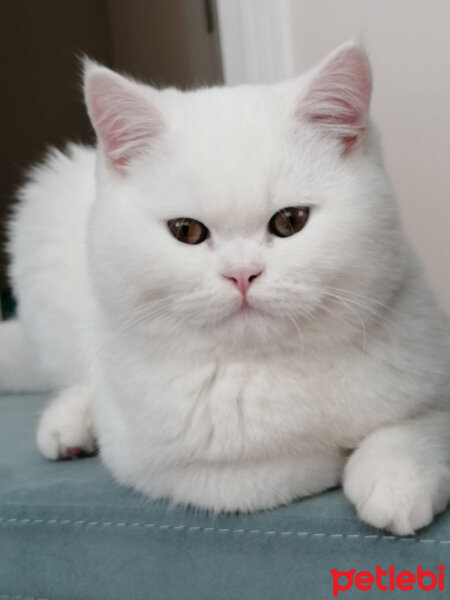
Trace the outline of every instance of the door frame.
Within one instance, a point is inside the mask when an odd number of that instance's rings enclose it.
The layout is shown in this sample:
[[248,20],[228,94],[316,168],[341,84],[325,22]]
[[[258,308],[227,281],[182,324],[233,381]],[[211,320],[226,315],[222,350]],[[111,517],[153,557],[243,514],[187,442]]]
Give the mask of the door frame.
[[242,83],[268,83],[280,80],[291,76],[293,71],[290,19],[290,0],[216,0],[224,78],[226,85],[234,85]]

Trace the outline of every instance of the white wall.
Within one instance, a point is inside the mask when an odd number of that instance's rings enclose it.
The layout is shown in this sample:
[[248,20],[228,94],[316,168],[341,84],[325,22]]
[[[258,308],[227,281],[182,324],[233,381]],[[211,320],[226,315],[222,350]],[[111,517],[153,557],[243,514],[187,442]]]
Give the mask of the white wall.
[[[405,226],[425,265],[431,281],[443,303],[450,309],[450,8],[450,0],[267,0],[260,2],[253,0],[240,0],[240,4],[254,13],[253,29],[263,30],[267,25],[267,17],[273,22],[274,31],[282,30],[282,35],[266,36],[258,47],[260,35],[226,27],[222,37],[224,58],[235,34],[242,39],[252,37],[253,41],[253,63],[259,67],[242,71],[243,60],[240,73],[231,63],[225,73],[227,82],[236,83],[245,79],[270,81],[277,78],[272,65],[266,73],[258,60],[271,47],[284,61],[277,61],[279,78],[302,72],[347,39],[362,34],[371,57],[374,76],[374,91],[372,112],[382,132],[386,161],[397,191]],[[223,4],[230,6],[235,0],[219,0],[219,10]],[[244,43],[244,52],[252,52]]]
[[229,85],[235,85],[241,83],[249,83],[272,82],[288,77],[292,70],[293,49],[290,37],[290,15],[291,9],[289,0],[216,0],[221,42],[221,52],[225,82]]

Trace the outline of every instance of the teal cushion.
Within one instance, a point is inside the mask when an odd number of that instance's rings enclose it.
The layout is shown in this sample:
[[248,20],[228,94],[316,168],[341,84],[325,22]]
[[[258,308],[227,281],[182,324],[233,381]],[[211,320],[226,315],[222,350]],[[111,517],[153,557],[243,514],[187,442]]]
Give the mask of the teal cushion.
[[[48,600],[203,600],[324,599],[333,598],[331,569],[374,571],[377,565],[416,572],[418,564],[436,573],[439,562],[450,564],[450,512],[445,513],[416,537],[400,539],[361,524],[338,489],[270,511],[247,515],[211,516],[198,511],[170,507],[163,502],[153,502],[131,490],[119,487],[97,458],[51,463],[41,458],[35,447],[34,437],[37,419],[45,399],[38,396],[2,396],[0,400],[0,600],[21,599]],[[369,598],[396,598],[407,592],[392,591],[387,594],[375,588]],[[353,587],[337,597],[350,599],[361,598],[361,591]],[[436,597],[414,587],[407,598]]]

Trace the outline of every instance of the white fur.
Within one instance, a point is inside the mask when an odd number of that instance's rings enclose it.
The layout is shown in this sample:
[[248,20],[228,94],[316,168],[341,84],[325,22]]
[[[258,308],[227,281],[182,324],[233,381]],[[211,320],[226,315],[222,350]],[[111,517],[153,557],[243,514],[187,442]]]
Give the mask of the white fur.
[[69,457],[69,450],[81,448],[88,453],[96,451],[96,444],[91,407],[91,394],[88,386],[81,385],[67,388],[52,402],[51,409],[44,412],[37,435],[37,443],[43,455],[47,458],[52,460]]
[[[185,93],[174,90],[156,91],[112,75],[108,88],[108,70],[90,65],[87,71],[90,113],[101,141],[96,165],[93,150],[72,145],[66,154],[53,152],[24,188],[11,229],[12,277],[19,300],[20,319],[48,377],[62,393],[41,420],[37,441],[43,453],[52,459],[72,445],[93,449],[89,423],[89,395],[102,457],[118,480],[148,494],[217,511],[266,508],[337,485],[344,472],[343,489],[363,520],[404,535],[428,523],[449,499],[450,336],[447,320],[435,303],[401,231],[390,184],[384,170],[376,134],[365,118],[367,85],[357,86],[364,59],[337,62],[342,76],[325,66],[296,80],[269,86],[202,89]],[[311,205],[310,220],[302,231],[286,239],[269,235],[266,223],[279,208]],[[168,233],[166,220],[181,216],[199,219],[211,230],[211,238],[196,246],[181,244]],[[248,297],[253,313],[239,313],[240,293],[221,273],[250,264],[262,265],[263,273],[251,284]],[[326,100],[326,90],[349,97],[358,113],[354,130],[335,128],[340,106]],[[316,84],[320,86],[319,114],[331,106],[330,130],[310,119]],[[158,127],[138,127],[146,118],[145,95],[151,120],[157,103]],[[146,146],[132,143],[138,131],[145,131]],[[344,135],[362,136],[343,151]],[[343,471],[348,450],[354,450]]]
[[51,388],[51,384],[44,370],[39,367],[37,357],[27,338],[20,322],[16,320],[11,320],[1,324],[0,365],[0,388],[12,392],[26,392],[49,391]]

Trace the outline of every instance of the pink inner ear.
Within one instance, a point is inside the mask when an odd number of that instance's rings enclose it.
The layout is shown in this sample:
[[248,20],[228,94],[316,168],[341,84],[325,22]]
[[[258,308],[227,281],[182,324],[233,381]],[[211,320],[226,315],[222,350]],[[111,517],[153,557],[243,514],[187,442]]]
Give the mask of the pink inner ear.
[[163,120],[161,112],[153,105],[139,85],[109,71],[101,69],[94,72],[88,76],[86,86],[86,98],[91,119],[105,153],[113,165],[120,167],[125,165],[134,157],[138,155],[151,145],[151,141],[163,130]]
[[346,47],[340,51],[327,62],[313,79],[297,110],[298,116],[317,123],[340,136],[344,145],[344,152],[350,151],[354,146],[365,129],[367,115],[371,92],[371,79],[370,70],[367,59],[362,50],[356,47]]

